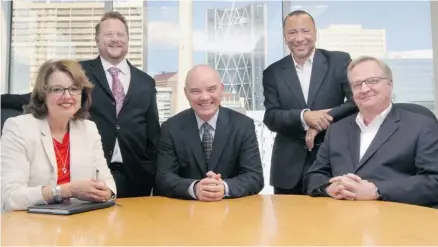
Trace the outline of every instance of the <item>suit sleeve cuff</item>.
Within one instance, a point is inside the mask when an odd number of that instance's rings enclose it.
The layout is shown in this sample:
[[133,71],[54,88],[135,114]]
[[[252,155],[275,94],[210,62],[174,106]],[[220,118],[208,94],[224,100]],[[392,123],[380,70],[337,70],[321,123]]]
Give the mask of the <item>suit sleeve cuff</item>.
[[325,183],[327,184],[324,184],[316,188],[313,191],[312,190],[310,195],[316,197],[325,196],[329,196],[326,190],[330,185],[330,183]]
[[302,125],[305,131],[306,131],[310,128],[309,127],[304,120],[304,112],[309,111],[311,110],[309,109],[303,109],[301,112],[300,117]]
[[229,187],[227,183],[224,181],[223,181],[225,189],[224,197],[229,197],[230,195]]
[[200,181],[196,181],[192,182],[188,189],[188,192],[190,196],[194,199],[197,199],[195,191],[195,186],[197,182],[198,182]]

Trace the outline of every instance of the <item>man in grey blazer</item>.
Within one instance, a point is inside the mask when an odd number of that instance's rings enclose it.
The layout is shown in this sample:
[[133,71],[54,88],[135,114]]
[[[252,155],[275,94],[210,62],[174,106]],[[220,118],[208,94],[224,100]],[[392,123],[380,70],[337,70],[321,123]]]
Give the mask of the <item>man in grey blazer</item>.
[[349,66],[347,71],[355,102],[359,109],[359,113],[348,117],[330,126],[318,153],[317,158],[306,175],[304,181],[308,194],[315,196],[328,196],[338,199],[361,200],[381,200],[428,206],[438,206],[438,125],[432,118],[403,110],[392,104],[391,99],[393,87],[392,73],[389,67],[378,59],[371,57],[361,57],[352,62]]

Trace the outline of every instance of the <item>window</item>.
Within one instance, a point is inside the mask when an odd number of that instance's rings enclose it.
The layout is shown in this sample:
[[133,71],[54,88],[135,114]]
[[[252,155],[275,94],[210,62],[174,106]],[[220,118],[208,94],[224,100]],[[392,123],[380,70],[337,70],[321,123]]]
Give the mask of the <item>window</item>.
[[90,59],[98,55],[94,40],[94,27],[104,12],[104,2],[89,2],[83,1],[71,3],[35,2],[20,0],[12,2],[13,11],[12,28],[11,61],[11,71],[10,75],[11,85],[10,92],[15,93],[26,93],[30,91],[34,82],[37,71],[40,65],[49,59],[56,58],[68,58],[81,60],[86,59]]
[[[350,53],[352,57],[370,55],[382,58],[392,67],[394,78],[394,101],[399,102],[414,102],[435,110],[434,77],[432,49],[432,33],[431,24],[431,1],[425,1],[371,1],[250,1],[246,0],[224,1],[173,0],[169,1],[130,1],[124,0],[102,1],[44,1],[2,1],[1,27],[11,25],[11,57],[4,56],[6,62],[10,61],[10,72],[6,63],[2,63],[2,90],[6,89],[5,82],[10,81],[9,93],[26,93],[30,91],[38,68],[46,59],[57,58],[90,59],[96,57],[98,52],[94,42],[94,27],[104,13],[112,8],[122,13],[128,21],[130,36],[128,58],[131,63],[155,78],[157,86],[160,116],[160,122],[188,107],[183,91],[184,74],[195,64],[208,64],[218,70],[224,82],[227,95],[224,105],[244,113],[254,119],[265,175],[265,188],[261,193],[273,193],[269,183],[269,176],[272,150],[275,133],[270,132],[262,122],[264,111],[263,101],[262,72],[266,67],[289,53],[283,42],[282,20],[285,15],[296,9],[306,10],[314,16],[318,30],[317,47],[332,50],[342,50]],[[2,53],[10,48],[3,46],[8,41],[7,28],[2,28]],[[7,14],[2,6],[6,3],[12,4],[12,12]],[[7,18],[12,14],[12,26]],[[438,12],[437,4],[433,12]],[[433,32],[438,33],[436,25]]]
[[282,5],[280,1],[253,2],[249,1],[195,1],[191,2],[183,1],[148,1],[147,8],[148,29],[147,33],[148,41],[148,61],[147,72],[160,82],[159,87],[169,87],[172,91],[172,115],[188,107],[183,91],[183,85],[186,73],[193,65],[202,64],[208,64],[217,70],[224,81],[227,100],[222,101],[224,105],[244,113],[255,119],[258,136],[265,171],[266,184],[264,193],[272,193],[269,184],[269,167],[273,140],[270,133],[262,123],[264,113],[262,83],[262,72],[270,64],[283,57],[282,18]]
[[353,58],[363,55],[371,55],[382,59],[392,68],[394,83],[394,102],[410,102],[420,104],[434,111],[435,96],[434,91],[435,85],[434,81],[432,39],[430,1],[403,1],[399,2],[383,1],[309,1],[286,1],[283,6],[290,12],[297,9],[304,9],[314,17],[318,30],[317,47],[330,50],[339,50],[349,52]]

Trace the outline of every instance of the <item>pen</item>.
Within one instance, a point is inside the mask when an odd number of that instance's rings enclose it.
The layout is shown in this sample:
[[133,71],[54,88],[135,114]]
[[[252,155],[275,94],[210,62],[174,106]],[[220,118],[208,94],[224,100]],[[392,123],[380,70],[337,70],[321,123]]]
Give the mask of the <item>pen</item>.
[[99,181],[99,169],[96,169],[96,173],[95,176],[96,174],[95,178],[96,176],[96,181]]

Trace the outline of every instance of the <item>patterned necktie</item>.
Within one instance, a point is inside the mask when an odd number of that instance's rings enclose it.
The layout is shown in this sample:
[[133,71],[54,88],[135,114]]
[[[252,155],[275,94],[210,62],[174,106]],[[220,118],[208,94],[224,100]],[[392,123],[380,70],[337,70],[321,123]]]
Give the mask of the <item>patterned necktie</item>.
[[123,105],[124,97],[125,99],[125,94],[123,86],[118,76],[119,71],[121,71],[116,67],[112,67],[108,69],[108,70],[112,77],[112,93],[116,102],[116,115],[118,115]]
[[204,155],[206,163],[208,163],[211,155],[213,141],[213,137],[211,132],[212,128],[212,127],[209,123],[205,122],[202,126],[203,127],[202,144],[204,151]]

